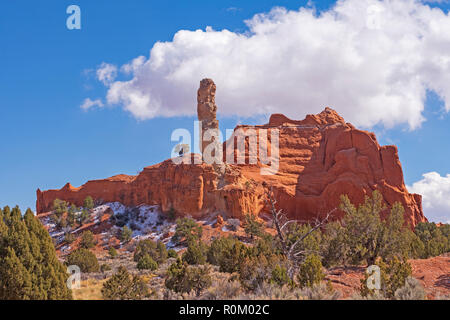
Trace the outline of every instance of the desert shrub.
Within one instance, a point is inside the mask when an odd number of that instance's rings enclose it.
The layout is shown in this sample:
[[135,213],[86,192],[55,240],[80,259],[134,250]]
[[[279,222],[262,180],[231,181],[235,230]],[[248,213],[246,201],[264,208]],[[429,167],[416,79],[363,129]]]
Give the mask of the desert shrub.
[[227,273],[212,273],[212,282],[211,286],[202,293],[200,300],[227,300],[238,299],[241,294],[243,293],[243,289],[240,282],[234,279],[234,276]]
[[155,270],[159,267],[158,266],[157,262],[152,259],[149,254],[144,254],[143,256],[139,258],[137,265],[137,269],[140,270]]
[[82,225],[88,222],[90,218],[90,214],[88,210],[86,209],[82,209],[81,213],[78,218],[78,222],[81,226]]
[[288,285],[280,286],[273,283],[263,282],[254,292],[246,295],[241,295],[238,299],[253,300],[302,300],[306,299],[305,295],[303,291],[297,288]]
[[238,272],[241,283],[247,290],[254,290],[258,288],[264,282],[268,280],[272,280],[273,271],[276,267],[276,266],[281,264],[282,262],[279,257],[275,255],[267,256],[261,255],[263,256],[248,256],[240,263]]
[[172,241],[176,243],[188,242],[191,240],[200,239],[202,235],[202,227],[198,225],[194,219],[187,217],[176,220],[176,226],[175,233],[172,238]]
[[84,201],[83,204],[83,206],[84,208],[89,210],[93,209],[95,205],[94,206],[94,201],[92,197],[91,196],[87,196]]
[[100,271],[103,273],[107,271],[110,271],[111,270],[111,266],[107,264],[102,264],[100,267]]
[[70,253],[67,258],[67,265],[75,265],[79,267],[82,272],[99,272],[99,264],[95,254],[88,250],[89,249],[81,248]]
[[408,256],[411,258],[416,258],[414,259],[422,258],[426,258],[427,254],[426,249],[424,244],[420,238],[416,233],[410,231],[408,234],[409,240],[409,252]]
[[323,280],[325,276],[322,269],[322,264],[319,256],[315,254],[310,254],[304,261],[301,265],[298,272],[297,278],[298,284],[299,282],[300,287],[312,287],[318,284]]
[[57,215],[61,215],[66,212],[67,212],[68,208],[68,203],[65,201],[59,199],[55,199],[53,202],[53,210]]
[[66,283],[69,275],[65,266],[59,262],[52,240],[48,232],[29,208],[23,216],[18,206],[12,209],[6,207],[0,210],[0,300],[55,300],[72,299],[72,294]]
[[383,204],[383,199],[380,192],[374,191],[371,197],[366,196],[364,203],[357,207],[352,204],[347,195],[341,196],[341,201],[340,208],[345,214],[344,218],[339,222],[329,224],[326,237],[328,250],[324,250],[325,261],[327,265],[339,264],[348,265],[346,264],[358,265],[365,263],[372,265],[378,257],[385,259],[391,259],[394,257],[402,257],[410,253],[409,235],[403,218],[404,210],[400,203],[394,203],[387,218],[382,220],[380,214],[387,209]]
[[205,264],[207,259],[206,255],[207,251],[207,246],[200,240],[190,240],[187,249],[182,256],[182,260],[187,262],[188,264],[193,265],[201,265]]
[[[380,269],[380,282],[381,287],[378,293],[385,297],[389,299],[393,299],[397,290],[405,285],[406,279],[411,275],[412,271],[411,266],[406,259],[400,259],[395,257],[390,260],[384,262],[381,258],[377,260],[376,264]],[[367,286],[367,281],[370,276],[366,273],[365,277],[361,280],[361,284],[360,291],[362,296],[365,297],[372,295],[378,290],[374,289],[369,289]]]
[[[165,300],[194,300],[199,299],[199,298],[196,293],[192,290],[192,291],[187,293],[183,292],[176,292],[172,290],[165,288],[162,291],[162,299]],[[157,295],[158,299],[160,295]]]
[[115,258],[118,256],[118,252],[117,251],[114,247],[110,247],[108,250],[108,251],[110,258],[114,259]]
[[142,279],[142,278],[136,275],[132,277],[125,267],[120,266],[117,272],[109,279],[104,283],[101,290],[103,298],[109,300],[139,300],[145,298],[149,296],[149,292],[148,288],[146,284]]
[[68,210],[67,219],[67,224],[71,226],[72,227],[74,227],[76,222],[76,214],[78,210],[78,209],[75,205],[71,205]]
[[283,266],[277,265],[272,270],[271,278],[270,282],[276,284],[280,286],[289,285],[287,284],[292,285],[292,281],[288,275],[287,268]]
[[332,288],[332,287],[330,283],[325,284],[323,283],[319,283],[321,284],[316,284],[311,287],[305,287],[302,291],[302,295],[306,297],[309,300],[338,300],[340,297],[340,293]]
[[169,249],[168,252],[168,257],[171,258],[177,258],[177,256],[178,256],[176,251],[173,249]]
[[[296,249],[298,251],[312,252],[310,251],[318,252],[320,251],[322,239],[322,233],[318,230],[312,233],[297,244]],[[286,241],[288,246],[293,244],[307,233],[311,232],[312,226],[308,224],[291,223],[288,226],[289,229],[287,233],[287,237]]]
[[245,220],[244,229],[245,233],[250,236],[251,239],[253,240],[255,236],[261,236],[263,233],[263,223],[258,221],[256,216],[252,214],[246,214],[245,216]]
[[123,242],[129,242],[131,240],[132,236],[132,230],[127,226],[123,226],[122,230],[121,231],[121,235],[120,235],[122,243]]
[[87,249],[91,248],[95,246],[95,242],[93,233],[90,231],[84,231],[82,234],[80,244],[81,247]]
[[210,268],[207,266],[199,266],[201,267],[190,266],[185,262],[179,259],[177,261],[169,266],[167,273],[167,277],[165,281],[165,286],[169,289],[174,291],[178,293],[188,293],[194,291],[198,297],[202,291],[210,286],[212,282],[210,274]]
[[138,242],[134,254],[133,258],[136,263],[145,255],[149,255],[152,259],[158,263],[164,263],[167,259],[168,254],[164,243],[160,242],[157,243],[149,239],[145,239]]
[[227,272],[229,273],[238,272],[241,263],[245,258],[248,254],[248,250],[244,244],[238,240],[230,237],[226,238],[224,237],[214,239],[207,253],[207,261],[212,264],[219,266],[221,272]]
[[68,244],[70,244],[74,242],[76,238],[75,237],[72,233],[68,232],[66,234],[65,232],[64,241]]
[[422,300],[426,299],[426,294],[424,289],[418,280],[412,277],[408,277],[405,282],[404,286],[396,290],[394,296],[396,300]]
[[450,224],[445,224],[439,227],[434,223],[424,222],[420,222],[415,228],[414,232],[418,237],[424,246],[421,258],[426,258],[434,256],[437,256],[450,251]]
[[168,252],[166,246],[163,242],[159,241],[157,243],[157,249],[159,256],[159,262],[162,263],[166,261],[168,257]]

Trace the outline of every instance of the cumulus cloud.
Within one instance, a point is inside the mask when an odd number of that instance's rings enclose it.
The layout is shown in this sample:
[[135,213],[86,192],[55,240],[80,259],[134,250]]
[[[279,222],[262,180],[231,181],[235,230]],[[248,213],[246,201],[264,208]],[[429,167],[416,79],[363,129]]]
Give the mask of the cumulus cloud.
[[450,223],[450,174],[443,176],[436,172],[431,172],[423,174],[423,179],[412,184],[414,185],[407,187],[410,192],[421,194],[423,197],[423,207],[425,215],[430,221],[439,222]]
[[155,42],[148,58],[139,57],[120,69],[132,76],[128,81],[111,81],[112,77],[103,76],[103,72],[113,69],[102,67],[99,78],[108,88],[106,99],[109,104],[120,105],[139,119],[196,114],[196,91],[201,79],[207,77],[214,79],[218,87],[216,98],[220,114],[246,116],[265,115],[276,112],[301,120],[306,114],[319,112],[326,106],[332,106],[348,120],[359,126],[366,127],[381,124],[388,128],[400,124],[406,124],[412,129],[419,127],[424,120],[423,113],[427,90],[435,91],[444,102],[446,111],[450,111],[450,16],[442,11],[414,0],[340,0],[333,8],[319,14],[313,8],[304,7],[292,12],[282,8],[274,8],[268,13],[258,14],[246,22],[248,29],[246,33],[237,33],[226,30],[216,31],[209,27],[204,30],[179,30],[170,42]]
[[103,62],[97,70],[96,72],[97,78],[100,81],[105,85],[107,86],[111,84],[115,79],[117,75],[117,66]]
[[87,110],[91,108],[96,106],[101,107],[105,106],[104,105],[100,99],[92,100],[90,98],[86,98],[83,102],[80,108],[84,110]]

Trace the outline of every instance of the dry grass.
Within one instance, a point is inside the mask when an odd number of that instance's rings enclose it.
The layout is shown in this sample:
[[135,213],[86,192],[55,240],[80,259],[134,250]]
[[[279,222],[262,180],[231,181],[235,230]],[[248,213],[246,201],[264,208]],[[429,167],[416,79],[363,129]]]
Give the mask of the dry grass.
[[106,279],[99,280],[91,278],[91,279],[81,281],[81,288],[72,290],[74,300],[102,300],[103,298],[101,292],[102,286]]

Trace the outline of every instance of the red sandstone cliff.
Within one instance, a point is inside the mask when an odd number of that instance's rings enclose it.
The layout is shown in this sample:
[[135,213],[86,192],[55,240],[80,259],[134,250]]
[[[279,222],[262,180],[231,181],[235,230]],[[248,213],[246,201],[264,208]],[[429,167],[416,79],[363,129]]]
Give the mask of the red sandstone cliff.
[[[118,175],[104,180],[90,181],[77,189],[68,184],[59,190],[37,191],[37,214],[51,210],[53,199],[59,198],[80,206],[88,195],[98,200],[107,202],[118,201],[126,205],[159,204],[164,212],[174,208],[180,214],[187,214],[197,217],[216,212],[229,217],[241,217],[244,212],[258,214],[264,210],[265,189],[269,186],[273,186],[279,207],[285,211],[290,217],[305,220],[314,218],[329,211],[338,206],[340,194],[348,194],[352,202],[361,203],[366,195],[376,189],[380,191],[389,206],[398,200],[405,208],[405,219],[413,225],[426,220],[423,214],[420,195],[408,193],[404,183],[403,175],[396,146],[379,146],[374,134],[354,128],[329,107],[318,115],[309,115],[302,121],[291,120],[280,114],[272,115],[268,124],[259,126],[237,126],[243,130],[279,129],[279,171],[273,175],[261,175],[260,170],[264,166],[259,162],[254,165],[239,165],[213,166],[205,163],[199,164],[175,164],[169,159],[159,164],[147,167],[137,176]],[[184,157],[200,157],[191,154]],[[272,141],[269,135],[268,147]]]

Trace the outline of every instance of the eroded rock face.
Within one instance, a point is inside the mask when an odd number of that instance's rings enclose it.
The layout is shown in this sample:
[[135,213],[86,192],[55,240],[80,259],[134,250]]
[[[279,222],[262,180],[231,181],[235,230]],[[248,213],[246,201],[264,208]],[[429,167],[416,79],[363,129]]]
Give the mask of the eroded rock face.
[[[200,87],[197,93],[197,109],[198,119],[201,123],[201,130],[200,137],[203,137],[205,132],[213,130],[217,133],[218,132],[219,124],[218,120],[216,118],[217,107],[215,101],[216,86],[212,79],[203,79],[200,83]],[[214,138],[216,137],[211,137],[211,139],[207,139],[208,141],[201,139],[199,149],[203,153],[206,147],[213,141],[219,141]]]
[[[309,115],[303,120],[292,120],[280,114],[272,115],[268,124],[257,126],[239,126],[235,129],[249,130],[279,129],[279,170],[273,175],[261,175],[260,170],[263,164],[243,165],[227,164],[220,173],[217,168],[205,163],[197,164],[193,159],[200,155],[187,154],[192,164],[175,164],[170,160],[146,168],[137,176],[120,175],[103,180],[90,181],[77,189],[68,184],[59,190],[37,191],[37,213],[51,210],[53,200],[59,198],[80,206],[88,195],[99,201],[110,202],[118,201],[128,206],[136,206],[141,204],[160,205],[164,212],[174,209],[179,213],[199,218],[210,213],[218,213],[227,218],[239,218],[248,213],[259,214],[266,211],[265,194],[268,187],[273,187],[278,207],[294,219],[309,220],[325,214],[338,206],[341,194],[347,194],[352,202],[360,203],[376,189],[381,192],[388,207],[398,200],[404,205],[406,221],[413,225],[426,220],[423,214],[420,195],[408,193],[404,183],[403,174],[396,146],[379,146],[375,134],[357,129],[348,123],[332,109],[328,108],[316,115]],[[205,128],[217,129],[215,97],[215,86],[211,79],[203,79],[198,92],[198,116]],[[341,217],[343,212],[335,211],[335,218]],[[270,135],[267,144],[269,149],[271,141]]]
[[[340,201],[340,195],[347,194],[353,203],[363,203],[365,195],[370,195],[373,190],[380,190],[387,205],[392,206],[396,201],[401,202],[405,209],[405,218],[412,226],[426,220],[423,213],[420,195],[408,193],[404,182],[402,169],[396,146],[380,146],[373,133],[356,129],[329,107],[318,115],[309,115],[302,121],[291,120],[282,115],[272,115],[268,124],[260,126],[241,126],[244,130],[250,128],[258,130],[277,127],[280,131],[280,166],[277,174],[270,176],[260,176],[258,166],[241,166],[243,175],[260,183],[264,181],[274,187],[279,206],[292,217],[306,220],[313,219],[319,215],[325,214],[338,206]],[[336,217],[341,217],[343,213],[336,211]]]

